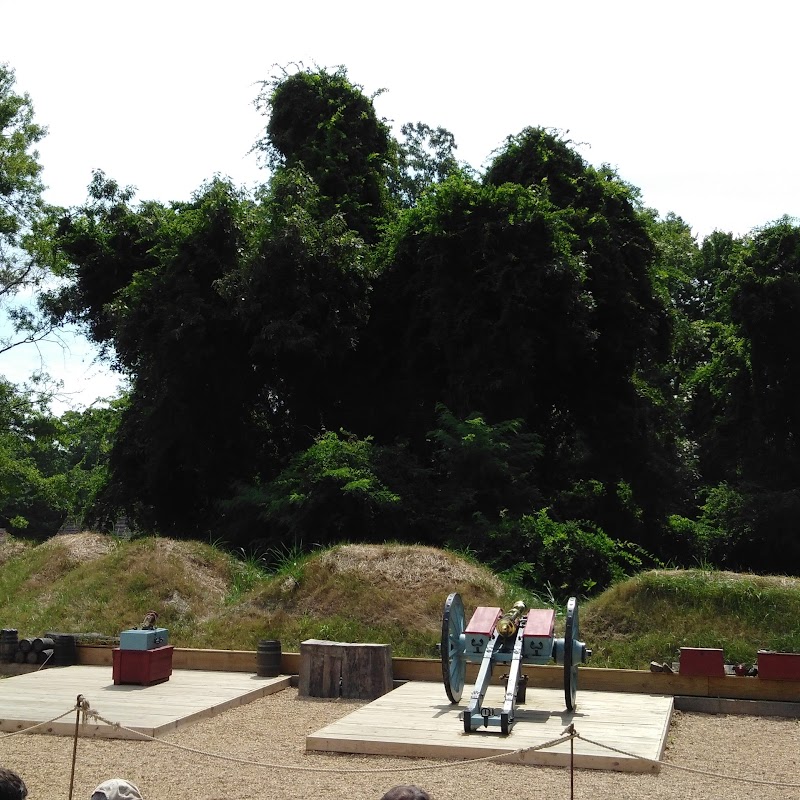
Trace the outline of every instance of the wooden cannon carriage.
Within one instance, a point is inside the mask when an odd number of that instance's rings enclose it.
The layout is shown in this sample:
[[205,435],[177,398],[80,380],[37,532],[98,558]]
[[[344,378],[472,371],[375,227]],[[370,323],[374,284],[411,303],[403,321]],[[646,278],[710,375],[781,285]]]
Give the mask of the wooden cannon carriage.
[[[443,682],[448,697],[454,705],[460,701],[465,681],[466,663],[481,664],[469,702],[462,715],[465,733],[469,733],[480,728],[499,728],[502,734],[509,734],[514,723],[517,703],[524,703],[527,678],[521,671],[522,664],[546,664],[553,660],[564,667],[564,688],[567,711],[573,711],[576,706],[578,665],[586,662],[592,653],[579,638],[579,623],[577,598],[570,598],[567,605],[564,638],[554,637],[555,612],[550,609],[530,609],[520,600],[507,613],[496,607],[478,607],[467,624],[462,599],[458,593],[450,593],[445,604],[442,625],[441,651]],[[502,710],[482,706],[493,668],[498,663],[509,669]]]

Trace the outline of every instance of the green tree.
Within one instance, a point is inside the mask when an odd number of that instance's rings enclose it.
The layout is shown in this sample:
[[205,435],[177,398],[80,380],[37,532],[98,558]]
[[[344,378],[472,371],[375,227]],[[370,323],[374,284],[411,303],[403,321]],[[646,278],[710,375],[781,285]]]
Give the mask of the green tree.
[[365,380],[356,414],[364,426],[384,441],[396,434],[423,448],[427,432],[435,426],[437,403],[441,403],[463,420],[478,408],[489,423],[523,418],[535,433],[551,428],[550,421],[566,405],[561,402],[568,374],[580,363],[591,338],[585,322],[589,311],[582,288],[584,273],[579,259],[570,253],[569,233],[550,204],[522,186],[486,187],[459,173],[423,196],[417,206],[404,212],[390,230],[377,257],[382,268],[376,280],[372,312],[362,351]]
[[0,379],[0,526],[15,531],[25,530],[34,535],[43,535],[54,532],[66,510],[66,503],[62,503],[51,476],[53,454],[47,443],[52,441],[54,426],[52,419],[36,405],[30,396],[19,391],[9,382]]
[[69,410],[60,417],[57,435],[57,445],[63,461],[60,472],[65,478],[68,490],[69,506],[68,516],[88,525],[95,525],[103,529],[109,529],[118,516],[113,510],[105,515],[100,512],[99,500],[106,494],[109,480],[109,460],[120,419],[127,404],[127,398],[123,397],[113,401],[107,406],[94,406],[81,411]]
[[[519,418],[541,442],[540,489],[566,518],[573,516],[572,488],[589,479],[599,480],[606,489],[594,498],[594,512],[603,526],[645,538],[665,516],[670,480],[678,466],[674,434],[659,438],[659,425],[668,414],[659,367],[669,356],[670,318],[653,280],[655,248],[633,191],[608,170],[593,170],[561,139],[542,130],[526,130],[497,155],[481,184],[461,172],[434,186],[394,222],[377,251],[378,271],[369,326],[362,339],[363,374],[370,375],[349,429],[373,433],[380,442],[400,434],[418,454],[429,448],[424,435],[434,427],[435,408],[441,402],[462,420],[478,410],[489,425]],[[628,502],[617,487],[631,486],[636,500]]]
[[49,326],[36,319],[29,308],[9,306],[9,302],[21,291],[40,285],[46,273],[31,251],[36,251],[33,242],[34,230],[43,208],[41,170],[35,145],[46,135],[46,129],[35,122],[33,105],[29,95],[15,92],[15,72],[6,64],[0,63],[0,308],[5,307],[11,326],[0,337],[0,354],[20,344],[39,340],[50,332]]
[[[655,246],[640,207],[637,190],[621,180],[612,169],[590,167],[567,142],[554,133],[541,128],[529,128],[508,139],[487,170],[485,180],[488,185],[519,184],[550,200],[571,233],[571,254],[580,261],[584,277],[581,288],[588,309],[584,322],[591,342],[573,362],[572,380],[563,389],[583,453],[575,465],[574,478],[598,478],[606,487],[606,508],[597,508],[600,525],[636,538],[651,538],[664,516],[670,499],[664,486],[671,486],[677,464],[676,442],[673,435],[660,436],[661,425],[668,411],[660,378],[662,363],[669,358],[672,332],[670,315],[654,278]],[[631,486],[641,515],[632,519],[628,508],[621,506],[617,487],[621,481]]]
[[451,132],[441,127],[433,128],[423,122],[404,123],[401,129],[402,138],[397,144],[397,174],[393,181],[392,191],[401,207],[409,207],[414,206],[425,190],[441,182],[458,171],[467,169],[466,165],[460,165],[454,155],[456,148],[455,138]]
[[254,206],[227,183],[217,180],[202,188],[191,202],[171,204],[145,203],[132,208],[130,192],[96,174],[88,204],[61,220],[58,245],[68,260],[68,287],[50,301],[51,311],[86,325],[93,339],[112,348],[118,367],[131,377],[132,389],[121,415],[110,458],[110,478],[97,512],[110,518],[123,509],[143,527],[181,535],[195,534],[213,517],[214,503],[237,477],[249,474],[258,444],[253,432],[252,398],[257,392],[246,338],[218,283],[236,268],[246,246],[245,221]]
[[613,538],[591,521],[558,520],[550,508],[542,508],[536,512],[516,518],[505,517],[490,533],[484,556],[485,561],[512,580],[539,592],[549,586],[559,597],[604,590],[614,583],[654,563],[654,559],[639,547]]
[[327,217],[340,212],[348,226],[368,242],[375,241],[379,224],[387,212],[389,198],[387,180],[393,168],[394,150],[388,125],[377,117],[372,101],[361,88],[350,81],[345,68],[340,67],[334,71],[302,69],[292,74],[284,74],[264,83],[256,104],[268,117],[265,135],[254,147],[266,154],[268,164],[274,169],[302,169],[320,189],[320,213]]
[[302,169],[286,169],[277,171],[251,220],[250,237],[252,252],[219,284],[248,342],[248,356],[260,391],[259,414],[270,422],[269,429],[284,458],[299,449],[306,449],[320,430],[338,427],[347,393],[345,374],[369,313],[370,278],[364,241],[348,227],[342,214],[326,215],[322,208],[326,203],[317,186]]
[[341,361],[355,346],[367,307],[368,286],[362,239],[347,227],[341,214],[325,217],[317,185],[300,169],[281,169],[256,199],[219,180],[207,184],[187,203],[131,205],[132,195],[98,173],[91,186],[89,204],[66,215],[58,227],[58,243],[67,261],[62,271],[68,285],[46,301],[54,317],[85,324],[92,339],[108,347],[133,384],[110,453],[110,477],[96,511],[106,519],[123,510],[143,528],[179,535],[199,535],[217,522],[219,502],[229,498],[236,485],[260,475],[270,479],[296,450],[305,448],[338,411]]
[[794,522],[800,510],[800,451],[797,445],[800,421],[795,402],[800,383],[800,352],[796,345],[798,315],[800,311],[800,231],[795,220],[785,218],[752,233],[742,241],[718,232],[704,240],[695,275],[698,303],[694,308],[704,350],[700,350],[685,383],[687,399],[686,429],[696,443],[700,481],[696,510],[689,519],[676,518],[671,526],[681,537],[693,537],[699,555],[728,568],[780,572],[800,557],[800,544]]
[[538,470],[543,450],[539,437],[529,432],[524,422],[518,419],[489,424],[480,414],[472,413],[465,419],[459,419],[441,404],[437,408],[437,426],[428,434],[432,447],[431,463],[432,475],[427,479],[434,481],[439,499],[436,513],[431,515],[431,520],[441,532],[441,540],[456,547],[469,548],[483,557],[490,557],[489,532],[505,518],[516,518],[541,505]]
[[92,496],[103,484],[115,418],[114,409],[91,409],[85,412],[68,412],[61,418],[54,417],[47,409],[47,399],[19,389],[0,379],[0,527],[43,538],[55,533],[65,517],[84,518],[84,512],[91,504]]
[[[161,218],[169,212],[158,203],[145,204],[138,210],[131,207],[134,191],[131,187],[121,187],[98,169],[93,174],[88,190],[87,203],[82,207],[65,212],[59,208],[50,210],[48,223],[54,241],[53,270],[62,282],[58,289],[43,292],[39,299],[40,306],[56,324],[66,322],[82,326],[92,340],[107,353],[116,343],[117,323],[126,307],[118,303],[120,294],[138,272],[146,273],[157,266],[156,237]],[[122,346],[118,354],[121,365],[128,368],[131,357]]]
[[745,476],[753,477],[775,489],[786,490],[800,486],[800,410],[797,399],[800,395],[800,227],[795,220],[785,218],[755,233],[746,253],[740,278],[732,297],[732,318],[748,344],[753,396],[753,417],[750,432],[751,452],[757,456],[746,466]]
[[383,483],[377,474],[375,446],[370,438],[361,439],[345,431],[321,433],[307,449],[294,454],[287,466],[266,486],[255,486],[244,489],[230,506],[234,512],[251,507],[258,509],[257,516],[270,540],[302,542],[327,545],[345,539],[360,541],[384,541],[387,536],[387,527],[393,528],[397,525],[391,521],[401,506],[401,498]]
[[747,427],[748,410],[751,400],[749,354],[747,345],[731,316],[731,300],[740,272],[745,244],[731,235],[717,231],[704,239],[686,271],[688,280],[680,293],[675,293],[676,335],[674,349],[674,395],[680,399],[687,438],[696,454],[698,472],[704,484],[715,485],[722,481],[736,480],[742,433]]

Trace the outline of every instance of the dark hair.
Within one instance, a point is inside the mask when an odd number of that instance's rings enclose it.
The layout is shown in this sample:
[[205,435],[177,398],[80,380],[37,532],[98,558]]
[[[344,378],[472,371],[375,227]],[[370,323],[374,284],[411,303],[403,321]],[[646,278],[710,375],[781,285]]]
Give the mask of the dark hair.
[[0,767],[0,800],[25,800],[28,793],[24,782],[20,776],[12,770]]
[[430,800],[430,797],[426,791],[415,785],[398,785],[387,791],[380,800]]

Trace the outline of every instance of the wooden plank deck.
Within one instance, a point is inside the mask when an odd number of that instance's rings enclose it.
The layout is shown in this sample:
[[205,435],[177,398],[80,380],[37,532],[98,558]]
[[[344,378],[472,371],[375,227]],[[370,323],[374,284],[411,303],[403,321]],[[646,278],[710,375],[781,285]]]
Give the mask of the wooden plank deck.
[[[130,729],[154,737],[161,733],[278,691],[290,685],[289,676],[260,677],[255,674],[197,670],[174,670],[168,681],[148,686],[120,684],[114,685],[110,666],[71,666],[41,670],[0,680],[0,731],[18,731],[49,720],[75,707],[78,695],[83,695],[93,710],[106,719]],[[101,722],[89,721],[81,729],[81,736],[130,739],[138,738],[136,733],[131,733]],[[76,715],[74,711],[58,721],[35,729],[32,733],[63,735],[74,735]]]
[[[663,757],[674,700],[669,696],[579,690],[576,710],[570,713],[565,710],[563,691],[528,687],[525,705],[517,705],[517,721],[508,737],[494,730],[464,733],[460,715],[466,706],[472,687],[466,685],[460,705],[450,705],[441,683],[409,682],[306,738],[306,750],[317,751],[454,759],[474,759],[500,753],[499,761],[554,766],[567,766],[570,758],[570,742],[546,749],[518,751],[559,738],[570,723],[574,723],[577,732],[596,742],[633,753],[637,758],[618,754],[576,738],[573,742],[575,767],[634,772],[658,772],[659,766],[649,760]],[[490,686],[484,705],[501,707],[504,687]]]

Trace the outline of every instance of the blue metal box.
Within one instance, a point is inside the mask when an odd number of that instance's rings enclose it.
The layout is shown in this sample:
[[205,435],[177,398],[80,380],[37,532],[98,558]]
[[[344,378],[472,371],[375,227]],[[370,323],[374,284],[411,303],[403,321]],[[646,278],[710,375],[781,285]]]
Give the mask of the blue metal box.
[[152,630],[144,630],[134,629],[122,631],[120,635],[120,649],[125,650],[150,650],[155,648],[164,646],[168,644],[168,630],[164,628],[156,628]]

